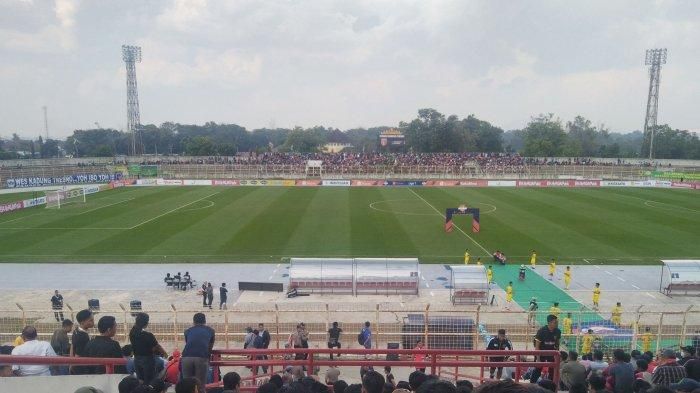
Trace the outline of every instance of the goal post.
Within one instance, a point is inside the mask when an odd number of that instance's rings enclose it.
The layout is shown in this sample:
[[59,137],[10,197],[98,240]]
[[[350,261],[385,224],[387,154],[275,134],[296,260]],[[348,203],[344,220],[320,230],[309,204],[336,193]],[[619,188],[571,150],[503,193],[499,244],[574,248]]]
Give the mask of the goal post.
[[52,208],[59,209],[63,206],[74,203],[85,203],[87,194],[85,188],[79,188],[66,189],[47,191],[46,194],[46,208]]

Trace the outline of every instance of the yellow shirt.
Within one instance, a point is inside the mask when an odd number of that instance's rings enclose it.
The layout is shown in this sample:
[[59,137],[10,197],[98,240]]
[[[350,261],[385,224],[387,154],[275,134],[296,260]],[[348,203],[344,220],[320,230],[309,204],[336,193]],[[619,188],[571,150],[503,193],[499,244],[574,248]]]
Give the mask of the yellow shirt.
[[614,306],[612,310],[612,317],[615,318],[615,317],[620,318],[623,311],[622,307],[616,306]]
[[572,334],[572,322],[571,318],[565,317],[563,320],[563,334]]
[[644,333],[641,338],[642,344],[642,348],[643,352],[647,352],[651,349],[652,335],[651,333]]
[[482,263],[480,259],[477,259],[477,262],[476,262],[479,267],[480,265],[481,267]]
[[553,275],[555,273],[556,269],[556,263],[552,262],[549,266],[549,274]]
[[571,280],[571,271],[569,270],[565,270],[564,273],[564,279],[568,281]]
[[536,257],[537,259],[536,253],[532,253],[530,259],[530,263],[531,265],[535,265],[536,263]]
[[469,264],[470,260],[470,256],[469,252],[465,252],[464,257],[464,262],[465,264]]
[[593,295],[594,299],[595,297],[599,297],[601,293],[601,292],[600,288],[597,287],[593,289]]
[[487,275],[487,279],[489,283],[493,280],[493,273],[492,269],[488,269],[486,273]]
[[549,313],[558,317],[561,312],[561,309],[558,307],[553,306],[549,308]]
[[591,352],[592,343],[595,339],[594,335],[588,333],[583,336],[582,343],[582,354],[587,354]]
[[25,342],[22,337],[23,336],[17,336],[12,344],[16,347],[21,345],[25,343]]
[[512,297],[513,293],[513,289],[511,285],[507,286],[506,290],[506,294],[508,297]]

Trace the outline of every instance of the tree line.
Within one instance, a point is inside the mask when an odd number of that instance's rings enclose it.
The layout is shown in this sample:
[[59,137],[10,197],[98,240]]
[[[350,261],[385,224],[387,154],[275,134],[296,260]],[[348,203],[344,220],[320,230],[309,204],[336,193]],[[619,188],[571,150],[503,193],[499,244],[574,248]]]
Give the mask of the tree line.
[[[405,135],[405,146],[382,147],[379,141],[380,133],[390,128],[385,126],[344,130],[319,126],[307,128],[263,128],[250,131],[240,125],[209,122],[201,126],[168,122],[158,125],[141,125],[134,142],[130,133],[113,129],[94,129],[76,130],[64,140],[22,139],[16,134],[9,140],[0,139],[0,159],[39,157],[44,158],[64,156],[83,157],[105,157],[131,154],[134,143],[138,153],[151,155],[231,156],[241,152],[318,152],[328,143],[341,143],[351,145],[350,152],[373,152],[385,149],[407,152],[508,152],[533,157],[597,157],[628,158],[648,156],[649,141],[641,131],[622,133],[611,132],[602,125],[594,125],[591,120],[578,116],[569,121],[563,121],[551,113],[534,116],[523,129],[506,131],[473,115],[463,118],[453,115],[447,116],[434,109],[420,109],[415,119],[399,123],[398,129]],[[655,158],[700,159],[700,141],[697,134],[684,130],[674,129],[668,125],[660,125],[655,129],[654,154]]]

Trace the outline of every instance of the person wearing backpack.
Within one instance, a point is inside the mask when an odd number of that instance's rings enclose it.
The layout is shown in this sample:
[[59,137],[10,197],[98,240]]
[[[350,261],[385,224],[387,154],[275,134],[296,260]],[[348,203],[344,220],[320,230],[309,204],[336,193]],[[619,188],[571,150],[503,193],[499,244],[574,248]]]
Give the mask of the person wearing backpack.
[[[358,344],[362,345],[366,349],[372,349],[372,333],[370,327],[370,322],[366,321],[361,331],[358,335]],[[367,358],[370,356],[368,355],[365,357]]]
[[[259,331],[257,330],[253,330],[253,348],[258,349],[264,349],[265,347],[264,340]],[[265,356],[261,355],[256,355],[256,360],[263,360]],[[266,366],[262,366],[263,373],[266,374],[267,372],[268,367]],[[254,374],[258,374],[258,368],[259,367],[255,366]]]

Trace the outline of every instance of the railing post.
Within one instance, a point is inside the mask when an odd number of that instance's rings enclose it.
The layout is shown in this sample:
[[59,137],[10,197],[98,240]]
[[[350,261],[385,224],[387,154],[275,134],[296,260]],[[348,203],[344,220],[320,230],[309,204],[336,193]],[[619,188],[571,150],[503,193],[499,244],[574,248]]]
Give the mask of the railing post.
[[26,320],[26,316],[24,308],[18,303],[15,303],[17,307],[21,312],[21,315],[22,327],[27,326]]
[[172,305],[171,303],[171,309],[173,313],[173,341],[175,345],[174,348],[178,348],[179,336],[177,333],[177,312],[176,308],[173,303]]
[[105,365],[105,373],[108,374],[114,374],[114,364],[110,363]]
[[[688,314],[690,311],[694,306],[690,305],[685,311],[683,315],[683,321],[681,335],[679,345],[680,348],[684,345],[685,339],[687,332],[687,318]],[[697,348],[696,351],[698,350]]]
[[664,314],[662,311],[660,314],[657,335],[656,346],[656,350],[657,354],[659,352],[661,343],[662,335],[663,324]]
[[276,348],[279,349],[280,347],[280,340],[279,319],[279,308],[277,303],[276,302],[274,306],[275,308],[275,320],[276,344]]
[[375,307],[376,307],[375,316],[376,335],[375,346],[376,349],[379,349],[380,330],[379,317],[379,309],[380,307],[378,302]]
[[477,305],[475,321],[475,325],[473,335],[474,348],[472,349],[476,349],[476,344],[478,341],[479,334],[480,316],[480,311],[481,305]]
[[424,329],[424,345],[427,349],[428,348],[429,328],[429,312],[430,304],[429,302],[426,306],[425,310]]
[[124,332],[124,337],[125,339],[121,341],[123,342],[126,342],[126,337],[128,337],[128,321],[127,323],[128,314],[127,310],[124,306],[123,304],[119,303],[119,306],[122,310],[124,314],[124,320],[123,324]]
[[228,309],[225,309],[224,312],[225,328],[224,326],[225,344],[226,349],[230,349],[229,340],[229,316]]

